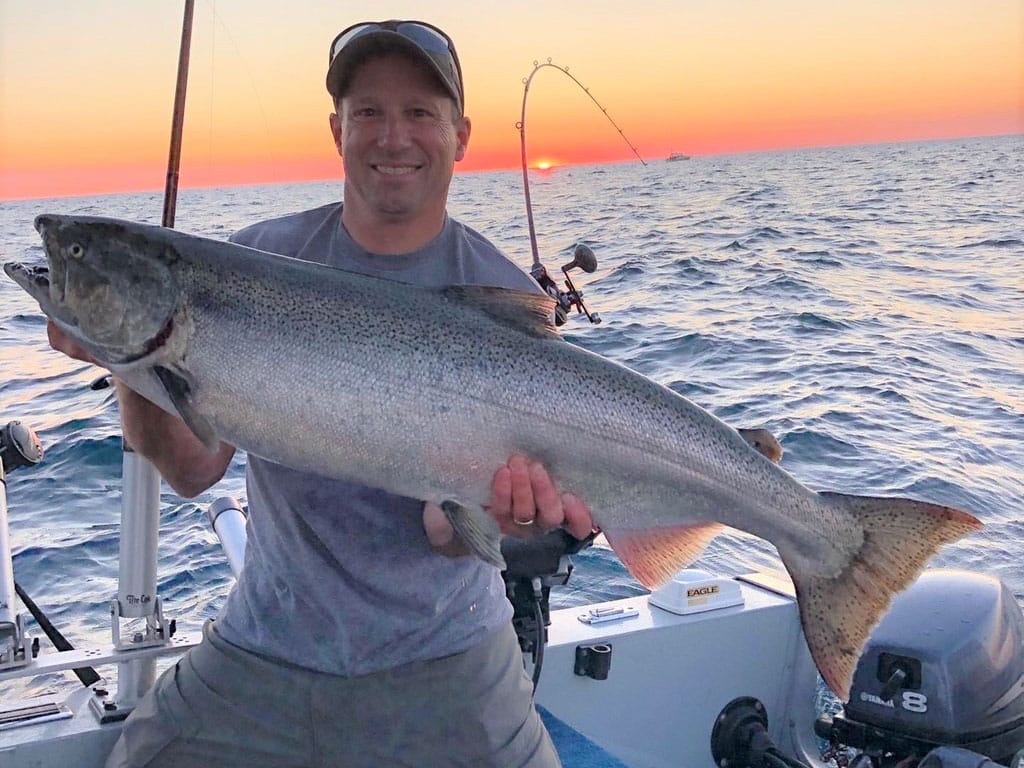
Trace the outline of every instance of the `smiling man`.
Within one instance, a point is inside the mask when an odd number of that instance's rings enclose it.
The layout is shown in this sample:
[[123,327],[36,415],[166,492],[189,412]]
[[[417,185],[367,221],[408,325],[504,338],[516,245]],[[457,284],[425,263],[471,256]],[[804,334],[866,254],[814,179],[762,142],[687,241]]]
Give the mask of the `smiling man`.
[[[413,251],[437,236],[444,226],[447,195],[455,161],[464,159],[472,124],[462,113],[460,93],[439,88],[439,77],[404,54],[371,56],[358,68],[351,67],[352,52],[343,50],[330,70],[328,85],[336,99],[336,112],[330,116],[331,130],[345,169],[345,194],[342,221],[349,234],[367,249],[384,255]],[[386,51],[390,43],[386,40],[363,44],[370,51]]]
[[[247,457],[248,539],[244,568],[217,619],[205,628],[203,641],[163,675],[130,716],[107,764],[112,768],[147,766],[326,766],[350,768],[393,766],[557,767],[557,756],[534,707],[498,569],[466,554],[440,509],[432,504],[302,472],[251,455]],[[455,163],[466,154],[470,133],[459,61],[449,36],[427,23],[393,21],[353,25],[331,44],[327,86],[335,106],[329,125],[345,169],[344,201],[249,226],[231,239],[267,251],[427,287],[473,284],[539,291],[531,279],[481,235],[446,214],[447,195]],[[167,482],[182,495],[198,494],[222,478],[235,451],[227,444],[210,453],[182,421],[117,383],[126,442],[156,465]],[[518,454],[495,470],[489,510],[505,533],[525,536],[561,525],[581,539],[591,531],[591,517],[579,498],[560,494],[543,467]],[[53,347],[81,360],[89,357],[52,324],[48,328]]]

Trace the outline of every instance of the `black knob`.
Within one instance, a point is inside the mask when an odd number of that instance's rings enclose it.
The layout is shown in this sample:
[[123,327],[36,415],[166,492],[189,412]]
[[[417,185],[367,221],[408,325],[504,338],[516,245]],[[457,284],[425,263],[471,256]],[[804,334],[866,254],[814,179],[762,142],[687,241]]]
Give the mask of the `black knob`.
[[562,267],[563,271],[567,271],[577,267],[589,274],[594,272],[597,267],[597,259],[592,249],[581,243],[576,245],[573,255],[573,260]]
[[5,472],[11,472],[18,468],[37,464],[43,459],[43,450],[41,442],[36,434],[29,428],[19,421],[12,421],[0,430],[0,459]]

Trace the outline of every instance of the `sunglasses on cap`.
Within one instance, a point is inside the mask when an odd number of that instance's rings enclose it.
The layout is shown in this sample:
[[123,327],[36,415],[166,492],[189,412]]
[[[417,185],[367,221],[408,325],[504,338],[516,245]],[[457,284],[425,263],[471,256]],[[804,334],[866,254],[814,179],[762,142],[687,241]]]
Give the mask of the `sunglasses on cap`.
[[331,45],[329,64],[330,66],[344,49],[356,40],[367,35],[380,32],[390,32],[395,33],[416,45],[422,52],[428,56],[448,86],[456,90],[461,107],[464,103],[461,67],[453,42],[449,36],[437,27],[423,21],[394,21],[360,23],[350,26],[337,35]]

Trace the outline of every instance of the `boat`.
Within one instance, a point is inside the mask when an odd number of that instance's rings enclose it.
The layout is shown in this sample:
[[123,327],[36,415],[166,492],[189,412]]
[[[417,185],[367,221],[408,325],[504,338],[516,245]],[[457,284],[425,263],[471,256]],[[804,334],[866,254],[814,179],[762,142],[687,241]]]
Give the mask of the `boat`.
[[[504,578],[526,667],[535,680],[535,701],[566,768],[617,768],[825,766],[842,753],[850,766],[992,767],[1024,759],[1024,617],[1011,592],[999,579],[963,571],[930,570],[896,600],[863,651],[844,710],[830,715],[817,710],[818,675],[803,637],[793,585],[783,573],[756,572],[730,577],[688,568],[654,593],[550,611],[549,594],[570,582],[574,556],[587,544],[556,530],[535,541],[506,540]],[[62,636],[37,616],[56,648],[44,648],[26,632],[27,618],[17,610],[6,512],[5,475],[42,459],[41,444],[27,425],[11,421],[0,432],[0,682],[74,670],[83,684],[71,692],[0,701],[0,756],[5,766],[98,768],[102,766],[127,716],[154,679],[156,661],[176,658],[200,641],[201,627],[177,627],[155,591],[157,508],[137,504],[147,490],[127,482],[123,501],[118,597],[111,600],[111,642],[101,647],[60,648]],[[205,511],[235,576],[242,566],[245,544],[245,511],[235,498],[219,497]],[[146,631],[123,630],[127,618],[145,621]],[[113,677],[99,677],[95,668],[114,668]]]
[[667,162],[681,161],[685,160],[689,160],[692,158],[690,156],[683,153],[672,152],[666,159]]

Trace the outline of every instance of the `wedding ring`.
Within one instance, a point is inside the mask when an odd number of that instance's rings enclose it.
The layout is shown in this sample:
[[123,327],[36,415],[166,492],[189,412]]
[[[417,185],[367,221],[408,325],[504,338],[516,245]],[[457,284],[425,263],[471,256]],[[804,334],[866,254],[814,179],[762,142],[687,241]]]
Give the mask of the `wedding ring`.
[[532,525],[536,520],[532,519],[521,521],[513,517],[513,521],[516,525],[523,526],[527,526]]

